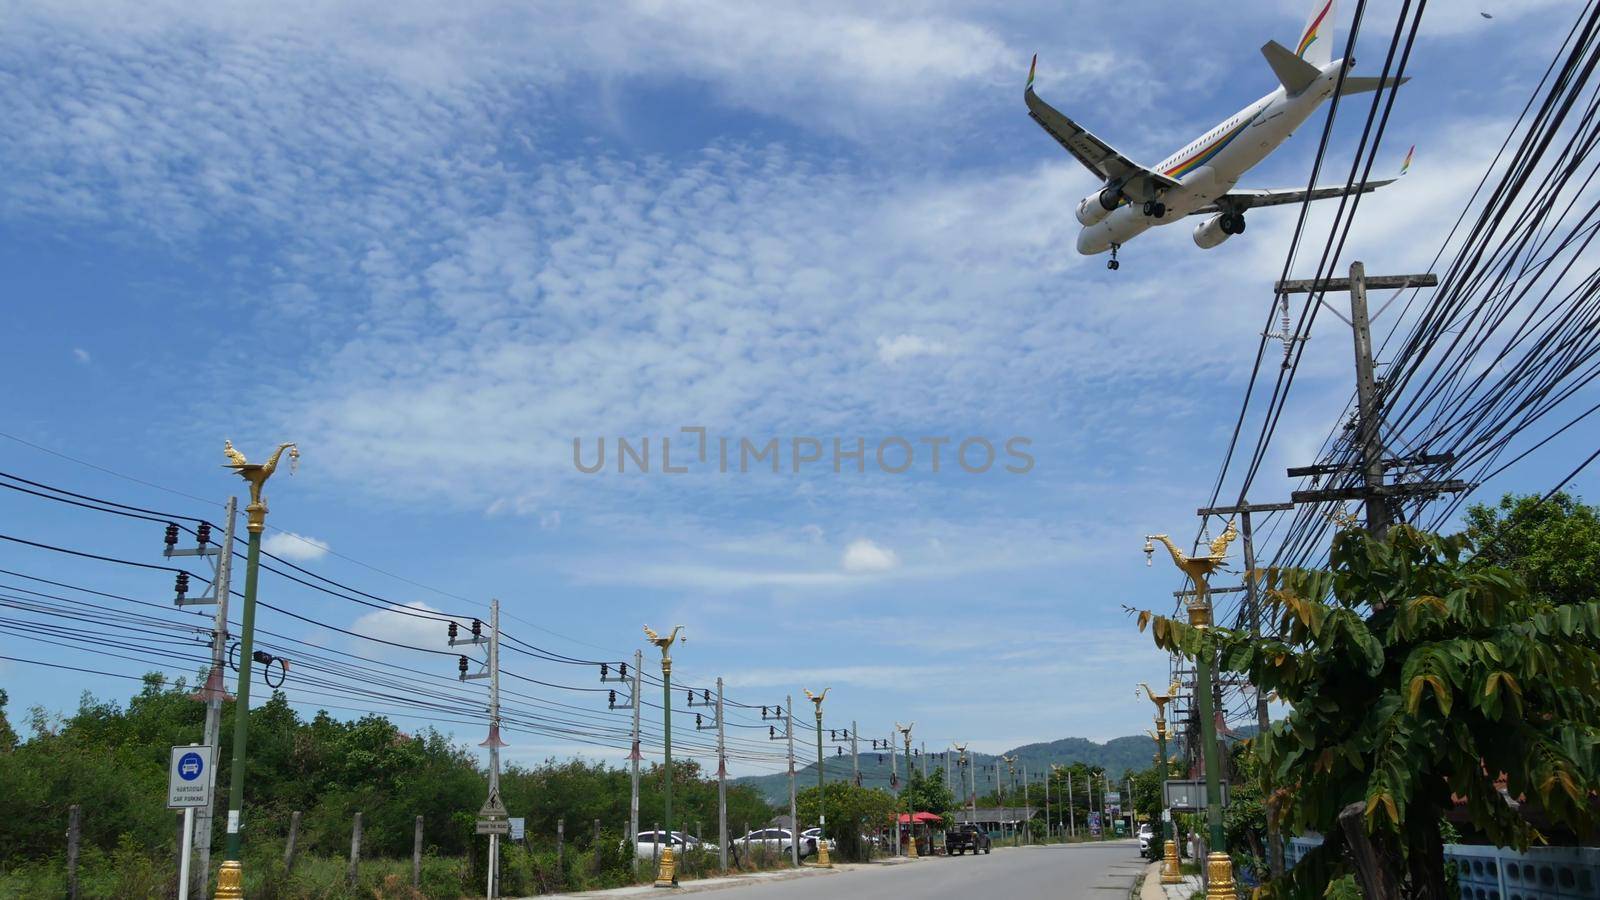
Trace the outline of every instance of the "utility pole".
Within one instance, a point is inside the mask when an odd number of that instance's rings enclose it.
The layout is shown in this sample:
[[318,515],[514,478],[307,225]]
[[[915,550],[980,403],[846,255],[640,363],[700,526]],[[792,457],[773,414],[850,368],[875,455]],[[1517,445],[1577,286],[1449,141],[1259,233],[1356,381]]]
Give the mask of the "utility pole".
[[723,680],[720,675],[717,679],[717,704],[716,708],[717,726],[719,832],[719,858],[721,870],[726,873],[728,869],[728,841],[726,787],[727,770],[726,766]]
[[[1362,261],[1352,262],[1349,277],[1279,281],[1275,287],[1276,294],[1349,292],[1351,316],[1347,319],[1319,296],[1319,302],[1350,325],[1353,334],[1358,416],[1356,431],[1361,463],[1354,470],[1361,480],[1360,487],[1296,491],[1290,497],[1296,503],[1359,500],[1364,503],[1368,532],[1381,540],[1385,536],[1402,500],[1409,496],[1465,491],[1472,485],[1457,479],[1388,484],[1384,482],[1386,469],[1427,465],[1448,465],[1454,462],[1453,454],[1422,454],[1394,459],[1386,458],[1382,435],[1384,391],[1375,376],[1367,297],[1367,291],[1437,286],[1436,275],[1367,276]],[[1290,477],[1317,476],[1350,472],[1349,468],[1337,465],[1316,465],[1289,469]]]
[[478,815],[478,833],[489,835],[489,847],[486,882],[486,897],[492,900],[498,896],[499,835],[509,829],[509,816],[499,794],[499,750],[506,745],[500,736],[498,689],[499,679],[498,654],[499,633],[498,624],[499,599],[492,599],[489,635],[484,637],[481,620],[473,620],[470,638],[459,638],[458,623],[450,622],[447,629],[448,646],[487,645],[486,663],[483,671],[469,674],[469,662],[465,654],[458,658],[459,681],[489,679],[488,737],[478,745],[489,750],[488,796]]
[[854,783],[857,787],[861,787],[861,781],[858,744],[857,735],[857,722],[852,720],[850,736],[852,748],[853,774]]
[[1075,838],[1076,834],[1075,822],[1074,791],[1073,786],[1071,769],[1067,769],[1067,803],[1069,826],[1069,837]]
[[793,865],[798,868],[800,864],[799,847],[801,830],[797,814],[795,775],[795,762],[794,733],[792,711],[792,695],[787,695],[784,710],[787,737],[789,801],[792,839],[791,844],[791,852]]
[[[209,543],[210,525],[202,522],[198,530],[198,546],[192,550],[176,550],[177,525],[168,525],[166,536],[165,557],[198,556],[209,559],[214,557],[214,575],[210,597],[189,598],[180,594],[174,601],[177,606],[215,604],[214,623],[212,631],[212,663],[203,686],[189,697],[206,704],[202,743],[213,748],[213,754],[219,746],[221,710],[224,702],[231,699],[225,690],[226,648],[228,637],[228,606],[231,594],[231,569],[234,546],[237,502],[231,495],[225,505],[224,541],[218,546]],[[209,786],[207,805],[194,810],[195,845],[199,860],[193,870],[193,893],[204,897],[209,877],[216,790],[216,765],[210,765],[205,773]]]
[[240,666],[236,690],[235,725],[232,751],[225,859],[219,872],[216,893],[217,900],[243,900],[242,848],[241,827],[248,734],[250,678],[253,667],[253,637],[261,538],[268,509],[262,491],[285,450],[289,451],[292,471],[299,458],[298,448],[292,442],[280,444],[265,464],[250,462],[225,439],[224,452],[231,462],[227,465],[249,484],[251,501],[246,507],[248,536],[246,571],[240,639]]
[[1029,783],[1026,762],[1022,763],[1022,771],[1024,798],[1024,842],[1031,844],[1031,801],[1029,791]]
[[639,831],[640,781],[640,768],[642,759],[640,730],[642,663],[642,651],[636,650],[634,657],[634,670],[632,680],[632,749],[630,754],[631,782],[629,833],[630,848],[634,848],[633,865],[636,871],[637,863],[636,843]]

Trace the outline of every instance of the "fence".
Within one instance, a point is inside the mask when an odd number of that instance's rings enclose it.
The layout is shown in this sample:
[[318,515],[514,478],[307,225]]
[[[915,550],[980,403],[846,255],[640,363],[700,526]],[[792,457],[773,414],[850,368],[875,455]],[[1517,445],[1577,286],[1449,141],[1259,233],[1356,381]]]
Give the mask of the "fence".
[[[1600,896],[1600,847],[1572,847],[1534,848],[1525,853],[1492,846],[1449,844],[1444,847],[1445,861],[1456,863],[1461,900],[1590,900]],[[1321,844],[1321,837],[1292,839],[1286,853],[1286,862],[1293,866],[1307,851]]]

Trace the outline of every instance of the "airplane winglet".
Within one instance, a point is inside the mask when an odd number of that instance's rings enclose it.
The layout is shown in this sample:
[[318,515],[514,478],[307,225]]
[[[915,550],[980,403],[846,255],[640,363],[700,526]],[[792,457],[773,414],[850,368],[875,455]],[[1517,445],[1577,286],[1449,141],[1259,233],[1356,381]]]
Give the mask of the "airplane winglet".
[[1405,157],[1399,175],[1404,176],[1409,169],[1414,157],[1415,145],[1412,145]]
[[1031,90],[1034,82],[1037,62],[1037,54],[1034,54],[1031,62],[1025,90]]

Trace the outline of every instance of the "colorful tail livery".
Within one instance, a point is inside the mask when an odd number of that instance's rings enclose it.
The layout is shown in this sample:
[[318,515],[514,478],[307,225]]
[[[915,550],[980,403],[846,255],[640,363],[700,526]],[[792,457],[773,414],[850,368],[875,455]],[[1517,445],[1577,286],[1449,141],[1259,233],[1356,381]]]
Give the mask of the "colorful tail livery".
[[1335,0],[1315,0],[1312,13],[1296,49],[1296,56],[1320,68],[1327,65],[1332,59],[1333,29],[1335,13]]
[[1403,176],[1407,173],[1412,163],[1415,149],[1415,145],[1412,145],[1405,157],[1399,174]]

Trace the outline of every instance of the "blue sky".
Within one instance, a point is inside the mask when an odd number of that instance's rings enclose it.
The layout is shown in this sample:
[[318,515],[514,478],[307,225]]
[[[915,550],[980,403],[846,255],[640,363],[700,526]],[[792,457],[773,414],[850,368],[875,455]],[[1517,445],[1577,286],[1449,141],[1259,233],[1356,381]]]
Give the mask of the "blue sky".
[[[1031,53],[1040,53],[1039,93],[1135,159],[1155,161],[1274,86],[1258,46],[1296,37],[1308,3],[1247,1],[1221,5],[1143,3],[1136,16],[1159,27],[1127,28],[1127,6],[1101,3],[806,4],[781,11],[737,3],[499,4],[12,4],[0,33],[0,273],[6,314],[4,432],[149,484],[140,484],[0,438],[0,470],[129,503],[206,516],[238,483],[219,467],[224,436],[256,458],[279,439],[300,442],[301,470],[271,482],[272,525],[329,547],[269,537],[308,567],[398,602],[472,615],[498,595],[519,638],[579,657],[622,659],[640,646],[640,624],[687,626],[678,672],[698,684],[723,674],[731,696],[757,703],[830,685],[829,718],[877,735],[911,719],[932,750],[961,739],[986,752],[1070,734],[1101,739],[1143,731],[1150,711],[1132,685],[1165,678],[1166,662],[1121,612],[1122,604],[1164,606],[1176,579],[1139,553],[1145,532],[1191,533],[1230,431],[1294,212],[1256,212],[1248,235],[1202,253],[1183,226],[1152,232],[1127,248],[1120,273],[1075,254],[1073,208],[1096,184],[1025,116],[1020,93]],[[1392,272],[1425,267],[1568,23],[1559,1],[1431,8],[1381,157],[1419,150],[1407,180],[1365,201],[1348,256]],[[580,474],[572,464],[572,438],[678,436],[685,425],[738,439],[1028,438],[1035,465],[1026,475],[992,472],[834,473],[826,461],[796,473]],[[1321,320],[1256,494],[1285,493],[1284,466],[1308,463],[1350,392],[1348,335]],[[155,563],[160,531],[18,496],[0,497],[6,533]],[[167,599],[167,577],[1,546],[0,566],[148,599]],[[435,631],[267,578],[262,596],[328,623],[406,642],[437,641]],[[0,663],[14,707],[71,708],[81,690],[121,697],[126,683]],[[1303,185],[1317,136],[1311,125],[1246,180],[1253,188]],[[139,671],[0,631],[0,653]],[[519,734],[512,755],[611,754],[544,735]],[[592,686],[594,673],[521,661],[530,676]],[[380,653],[306,624],[274,623],[326,646]],[[1369,27],[1357,70],[1375,72],[1388,37]],[[1543,487],[1548,473],[1513,471],[1489,490]],[[1358,123],[1336,130],[1333,172],[1347,165]],[[449,660],[399,652],[391,659],[451,674]],[[1380,2],[1368,21],[1391,22],[1399,3]],[[551,699],[595,706],[594,695],[552,692]]]

